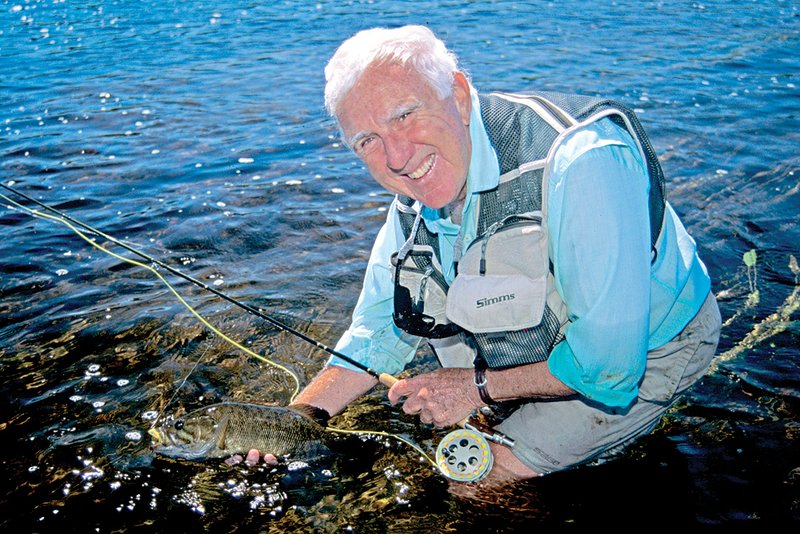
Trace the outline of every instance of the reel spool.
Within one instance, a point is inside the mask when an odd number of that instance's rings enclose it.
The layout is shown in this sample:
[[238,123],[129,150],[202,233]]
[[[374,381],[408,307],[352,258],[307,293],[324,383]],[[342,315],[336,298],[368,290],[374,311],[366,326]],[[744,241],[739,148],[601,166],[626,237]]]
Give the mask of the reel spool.
[[487,476],[493,465],[493,456],[487,440],[479,433],[471,429],[463,428],[451,432],[442,439],[437,448],[436,457],[436,463],[442,473],[450,479],[462,482],[476,482]]

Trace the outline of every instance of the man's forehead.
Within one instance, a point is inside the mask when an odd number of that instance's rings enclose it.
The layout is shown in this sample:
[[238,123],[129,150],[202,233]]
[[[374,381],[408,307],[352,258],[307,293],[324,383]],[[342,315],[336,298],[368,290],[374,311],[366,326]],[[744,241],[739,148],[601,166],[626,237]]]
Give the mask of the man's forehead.
[[368,96],[394,104],[407,99],[421,100],[434,92],[428,81],[412,66],[395,64],[373,64],[364,71],[352,88],[348,93],[356,93],[360,97]]
[[427,97],[434,95],[427,81],[410,67],[395,65],[382,65],[368,68],[344,98],[341,108],[340,119],[349,114],[361,117],[368,115],[380,122],[390,121],[410,110],[420,107]]

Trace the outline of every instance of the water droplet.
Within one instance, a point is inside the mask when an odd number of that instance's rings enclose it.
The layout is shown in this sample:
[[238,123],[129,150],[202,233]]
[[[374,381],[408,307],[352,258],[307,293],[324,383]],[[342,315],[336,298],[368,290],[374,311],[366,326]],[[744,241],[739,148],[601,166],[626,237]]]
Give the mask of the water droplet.
[[309,467],[309,464],[305,462],[299,461],[292,461],[294,462],[290,462],[287,466],[287,470],[289,471],[293,471],[303,469]]

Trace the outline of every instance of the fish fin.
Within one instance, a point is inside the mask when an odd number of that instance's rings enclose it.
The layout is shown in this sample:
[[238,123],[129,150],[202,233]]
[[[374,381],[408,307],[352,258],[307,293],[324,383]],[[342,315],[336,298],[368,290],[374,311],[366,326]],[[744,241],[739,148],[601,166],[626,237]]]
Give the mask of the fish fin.
[[165,446],[159,447],[154,450],[155,454],[166,457],[194,461],[199,461],[210,457],[213,453],[213,443],[210,443],[199,449],[192,450],[174,446]]
[[325,427],[331,417],[327,411],[321,408],[307,404],[297,403],[299,404],[289,404],[288,408],[305,416],[320,425]]

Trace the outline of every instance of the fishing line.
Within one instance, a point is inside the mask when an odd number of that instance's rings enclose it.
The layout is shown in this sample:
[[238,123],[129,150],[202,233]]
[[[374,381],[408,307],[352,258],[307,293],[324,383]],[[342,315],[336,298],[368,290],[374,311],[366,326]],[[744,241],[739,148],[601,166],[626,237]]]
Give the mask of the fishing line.
[[[316,347],[349,363],[376,378],[388,388],[399,380],[388,373],[380,373],[302,333],[250,306],[234,299],[210,286],[115,238],[5,184],[0,183],[1,187],[57,215],[55,216],[29,208],[0,193],[0,197],[32,216],[51,220],[65,225],[92,246],[119,260],[147,269],[160,279],[175,296],[201,323],[229,343],[247,354],[283,371],[291,377],[295,383],[290,404],[299,393],[300,385],[298,377],[286,367],[250,350],[221,332],[196,311],[154,267],[116,253],[102,246],[81,231],[79,227],[105,239],[163,269],[208,291],[258,317],[262,318],[279,329],[300,338]],[[439,445],[436,461],[414,443],[398,435],[380,431],[350,430],[328,427],[329,431],[348,434],[362,434],[392,437],[410,446],[448,477],[459,481],[477,481],[484,477],[491,468],[491,455],[486,439],[512,447],[514,442],[501,433],[481,427],[468,417],[458,424],[462,429],[451,432]],[[478,462],[477,469],[465,461]],[[153,423],[159,420],[165,408],[166,404]],[[452,466],[447,463],[453,464],[454,458],[458,463]],[[480,450],[479,455],[471,451]]]
[[[120,242],[91,227],[62,214],[56,210],[45,205],[0,183],[1,186],[41,205],[51,211],[58,213],[60,217],[55,217],[49,214],[34,210],[20,204],[0,193],[0,197],[35,217],[48,219],[65,225],[87,242],[96,248],[120,260],[140,267],[149,270],[159,278],[185,307],[203,324],[226,341],[248,354],[287,373],[294,381],[294,389],[291,397],[292,401],[300,391],[300,385],[298,377],[284,366],[257,353],[240,344],[226,335],[215,327],[196,311],[155,268],[130,258],[117,254],[97,243],[75,226],[77,224],[141,256],[150,258],[145,254],[137,251],[131,247]],[[157,265],[165,265],[160,262],[153,260]],[[195,283],[206,285],[196,280]],[[179,271],[171,270],[173,272],[179,273]]]
[[[23,193],[5,184],[0,183],[1,187],[57,215],[61,219],[48,217],[65,224],[94,246],[120,259],[148,269],[155,273],[176,293],[156,270],[135,261],[115,254],[102,248],[79,231],[73,225],[78,226],[99,236],[131,252],[153,264],[168,270],[169,272],[202,288],[260,318],[265,320],[277,328],[287,332],[313,345],[317,348],[341,359],[376,378],[385,385],[389,386],[396,380],[392,381],[393,377],[385,373],[380,373],[361,363],[329,347],[315,339],[254,308],[231,297],[201,281],[105,233]],[[46,216],[46,214],[28,208],[0,194],[1,197],[35,216]]]
[[336,433],[346,434],[369,435],[394,438],[406,444],[419,453],[421,456],[435,467],[437,467],[437,462],[420,447],[411,441],[397,434],[373,430],[351,430],[332,427],[325,427],[325,430]]
[[[397,379],[385,373],[381,374],[330,348],[302,333],[272,318],[253,308],[230,297],[198,280],[175,269],[170,266],[99,230],[0,182],[0,186],[59,216],[57,217],[29,208],[0,193],[0,198],[35,217],[48,219],[65,225],[83,239],[96,248],[118,259],[146,269],[155,274],[170,290],[188,310],[206,326],[225,340],[248,354],[280,369],[292,377],[295,385],[291,398],[293,401],[299,391],[299,381],[296,375],[287,368],[248,349],[219,331],[195,310],[155,268],[140,262],[117,254],[94,241],[76,227],[79,226],[151,262],[168,270],[174,274],[189,281],[266,320],[275,326],[311,343],[317,347],[341,358],[380,379],[382,383],[391,386]],[[399,436],[379,431],[352,431],[330,428],[331,431],[343,433],[364,433],[397,438],[411,446],[432,462],[429,456],[416,445]],[[154,420],[154,425],[196,367],[208,349],[196,360],[194,368],[190,371]]]
[[192,368],[184,377],[181,382],[167,401],[153,420],[151,428],[155,428],[155,427],[168,407],[176,397],[187,381],[197,368],[205,355],[211,347],[211,343],[209,342],[206,347],[206,348],[196,360]]

